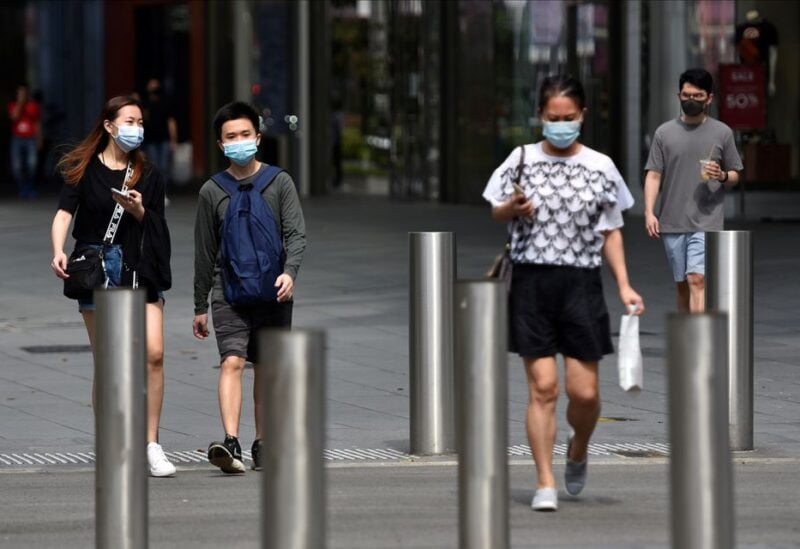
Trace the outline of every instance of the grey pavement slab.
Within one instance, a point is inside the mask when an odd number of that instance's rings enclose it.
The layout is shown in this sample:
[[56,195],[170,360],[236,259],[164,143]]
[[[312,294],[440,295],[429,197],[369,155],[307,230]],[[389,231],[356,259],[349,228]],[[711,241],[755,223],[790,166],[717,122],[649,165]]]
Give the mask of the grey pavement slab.
[[[561,490],[557,513],[534,513],[529,507],[533,489],[534,468],[528,463],[511,465],[508,499],[512,548],[670,548],[670,503],[667,461],[663,459],[593,460],[586,490],[574,499]],[[457,467],[450,463],[420,465],[327,468],[327,546],[332,549],[448,548],[457,547],[458,525]],[[182,469],[174,479],[149,479],[149,536],[151,548],[259,548],[260,474],[249,472],[240,477],[225,477],[209,467]],[[9,549],[34,547],[85,548],[94,545],[94,480],[92,472],[0,473],[4,497],[0,499],[0,546]],[[735,531],[738,548],[787,548],[800,546],[800,504],[787,481],[800,475],[799,460],[748,459],[735,461]],[[561,464],[556,465],[556,475],[564,474]]]
[[[310,244],[296,285],[295,326],[322,328],[327,332],[328,396],[328,448],[408,448],[408,231],[454,230],[458,245],[458,272],[463,278],[481,275],[505,240],[503,227],[491,220],[485,207],[390,201],[385,199],[336,196],[303,200]],[[49,226],[55,207],[55,196],[31,202],[0,201],[0,387],[0,452],[91,450],[93,438],[91,395],[92,362],[89,352],[32,354],[25,347],[88,344],[76,304],[61,296],[61,284],[50,272]],[[800,225],[789,223],[733,223],[728,227],[753,230],[755,242],[755,443],[760,452],[775,456],[800,456],[800,257],[797,253]],[[160,439],[167,450],[201,449],[222,434],[216,398],[218,358],[213,338],[200,343],[191,336],[194,197],[176,195],[167,211],[173,242],[173,289],[168,292],[165,313],[166,357],[166,391]],[[614,356],[608,356],[601,365],[601,391],[604,402],[603,415],[626,421],[601,421],[593,440],[598,443],[628,442],[663,443],[667,441],[664,317],[674,306],[673,286],[660,243],[646,238],[640,218],[630,217],[624,233],[631,280],[649,307],[641,322],[645,367],[645,391],[633,397],[617,388]],[[525,381],[518,357],[509,354],[509,400],[510,444],[524,444]],[[622,312],[610,274],[604,271],[605,289],[615,330]],[[253,434],[252,403],[246,397],[242,415],[242,440],[248,448]],[[566,431],[563,397],[558,408],[561,441]],[[245,396],[252,390],[252,371],[245,372]]]

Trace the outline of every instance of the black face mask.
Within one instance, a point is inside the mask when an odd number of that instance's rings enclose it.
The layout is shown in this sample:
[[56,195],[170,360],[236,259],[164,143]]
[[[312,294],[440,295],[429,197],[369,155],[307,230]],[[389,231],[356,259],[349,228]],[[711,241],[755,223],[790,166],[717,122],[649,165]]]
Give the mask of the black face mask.
[[692,117],[696,116],[704,112],[705,108],[705,102],[690,99],[681,101],[681,108],[685,115]]

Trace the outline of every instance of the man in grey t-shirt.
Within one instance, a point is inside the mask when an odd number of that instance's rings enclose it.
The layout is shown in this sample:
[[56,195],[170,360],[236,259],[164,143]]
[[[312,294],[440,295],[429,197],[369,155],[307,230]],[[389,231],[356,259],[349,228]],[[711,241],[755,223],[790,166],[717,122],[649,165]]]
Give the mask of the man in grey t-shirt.
[[[656,130],[646,166],[644,196],[646,229],[650,237],[662,239],[677,287],[677,303],[679,312],[700,313],[704,311],[705,269],[705,231],[722,231],[724,219],[724,190],[737,184],[739,179],[738,171],[743,168],[731,130],[727,125],[707,115],[707,110],[713,100],[711,75],[703,69],[688,69],[679,78],[679,97],[683,114],[678,118],[664,123]],[[660,190],[660,201],[656,207]]]
[[239,436],[242,401],[242,378],[246,362],[252,362],[255,377],[253,394],[255,427],[255,438],[251,448],[252,468],[259,471],[262,467],[261,382],[262,368],[259,364],[256,345],[258,331],[262,328],[291,328],[294,285],[306,245],[304,218],[293,180],[286,172],[277,173],[265,189],[255,183],[267,177],[267,167],[256,159],[260,138],[258,113],[251,106],[242,102],[234,102],[221,107],[214,118],[213,124],[220,148],[229,160],[226,179],[236,181],[240,189],[252,188],[261,189],[261,195],[272,215],[272,219],[263,219],[263,223],[274,223],[281,237],[284,253],[282,272],[275,278],[277,301],[231,304],[226,300],[221,273],[224,261],[231,262],[220,254],[224,222],[231,199],[224,187],[215,181],[223,181],[221,173],[208,181],[200,188],[195,223],[195,257],[194,292],[195,314],[192,324],[195,337],[203,339],[209,336],[208,315],[210,293],[214,333],[220,356],[220,370],[218,392],[224,439],[210,443],[207,454],[210,462],[228,474],[245,473]]

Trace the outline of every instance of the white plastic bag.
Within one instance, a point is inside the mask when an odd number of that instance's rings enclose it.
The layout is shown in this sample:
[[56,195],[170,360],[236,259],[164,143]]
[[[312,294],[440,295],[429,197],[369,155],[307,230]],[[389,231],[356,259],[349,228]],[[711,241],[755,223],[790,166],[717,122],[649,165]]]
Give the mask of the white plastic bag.
[[639,317],[633,314],[635,310],[635,305],[630,314],[621,316],[617,363],[619,375],[619,385],[625,392],[637,392],[642,389],[643,381],[643,375],[642,356],[639,339]]

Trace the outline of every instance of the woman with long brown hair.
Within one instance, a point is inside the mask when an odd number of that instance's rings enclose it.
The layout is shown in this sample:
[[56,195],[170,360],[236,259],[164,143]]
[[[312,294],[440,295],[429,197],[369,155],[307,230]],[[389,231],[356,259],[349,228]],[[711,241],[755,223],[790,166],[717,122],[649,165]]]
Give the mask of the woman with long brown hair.
[[[158,442],[158,433],[164,390],[163,355],[163,320],[164,292],[172,285],[169,266],[170,244],[164,213],[165,188],[163,177],[146,159],[139,148],[143,139],[143,119],[141,107],[133,97],[119,96],[111,99],[105,104],[88,136],[60,160],[57,170],[64,181],[51,231],[53,253],[52,268],[58,278],[66,279],[68,257],[64,251],[67,234],[74,217],[73,235],[77,252],[91,247],[102,252],[107,287],[127,286],[146,289],[147,389],[147,452],[150,474],[157,477],[174,475],[175,467],[167,458]],[[77,300],[93,349],[95,344],[94,304],[91,293]],[[121,208],[121,218],[110,244],[107,238],[107,228],[117,205]],[[94,382],[92,395],[94,403]]]

